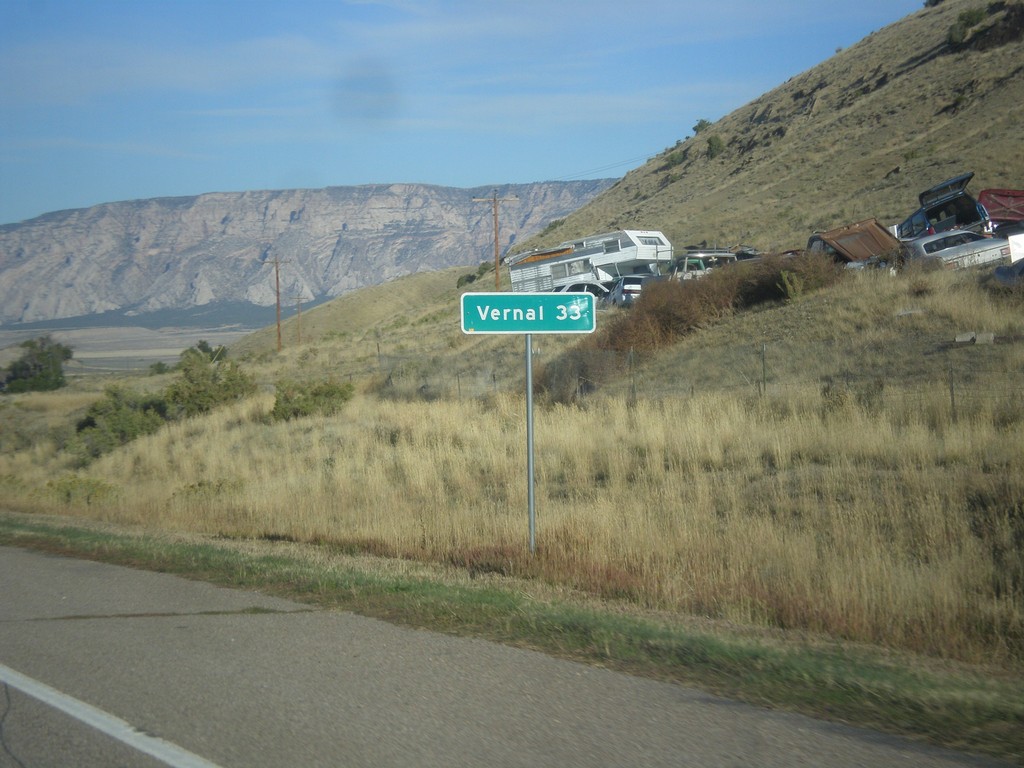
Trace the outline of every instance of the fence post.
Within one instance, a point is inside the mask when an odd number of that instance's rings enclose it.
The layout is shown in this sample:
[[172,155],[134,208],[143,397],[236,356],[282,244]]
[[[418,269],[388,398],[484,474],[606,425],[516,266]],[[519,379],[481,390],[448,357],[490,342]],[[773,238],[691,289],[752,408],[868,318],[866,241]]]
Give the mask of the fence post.
[[953,424],[957,423],[957,416],[953,368],[952,360],[950,358],[949,365],[949,369],[948,378],[950,398],[951,408],[951,418]]
[[762,368],[761,391],[762,396],[766,394],[766,343],[762,343],[762,352],[761,356]]
[[636,383],[634,365],[634,348],[630,347],[628,358],[628,363],[630,379],[630,393],[629,400],[627,404],[630,408],[635,407],[637,399]]

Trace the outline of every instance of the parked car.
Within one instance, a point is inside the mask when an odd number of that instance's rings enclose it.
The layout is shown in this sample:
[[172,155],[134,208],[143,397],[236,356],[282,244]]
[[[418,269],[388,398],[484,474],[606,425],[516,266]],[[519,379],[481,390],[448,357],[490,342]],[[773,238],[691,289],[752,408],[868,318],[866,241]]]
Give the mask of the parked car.
[[900,240],[911,240],[927,235],[955,229],[962,229],[985,235],[992,234],[993,226],[986,208],[966,192],[966,187],[975,174],[970,172],[947,180],[920,193],[919,200],[921,207],[897,227],[897,235]]
[[679,279],[686,280],[699,278],[709,274],[713,267],[711,259],[699,257],[689,257],[682,261],[678,275]]
[[982,265],[1009,259],[1011,251],[1009,241],[1002,238],[986,237],[971,231],[949,231],[919,238],[906,243],[906,255],[908,260],[922,262],[930,260],[947,268],[959,268]]
[[606,299],[607,302],[614,306],[622,307],[629,306],[639,297],[644,283],[650,280],[654,276],[644,275],[631,275],[621,277],[616,281],[609,294]]
[[759,258],[759,253],[753,248],[749,246],[739,246],[735,249],[709,248],[704,245],[698,246],[689,246],[673,261],[670,272],[678,280],[688,280],[705,276],[711,271],[720,267],[735,263],[740,260],[749,260]]
[[993,273],[993,278],[1002,285],[1009,287],[1015,287],[1024,286],[1024,258],[1009,265],[996,267]]
[[591,281],[583,281],[557,287],[553,292],[585,292],[593,294],[596,300],[602,299],[608,296],[609,292],[609,288],[597,282]]

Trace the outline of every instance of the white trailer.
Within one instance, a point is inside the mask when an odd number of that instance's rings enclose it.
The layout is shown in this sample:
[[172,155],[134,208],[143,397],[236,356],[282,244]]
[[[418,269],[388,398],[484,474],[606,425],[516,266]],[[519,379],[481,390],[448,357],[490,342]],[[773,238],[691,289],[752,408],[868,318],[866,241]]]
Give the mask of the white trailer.
[[661,231],[645,230],[620,230],[565,242],[553,248],[523,252],[506,257],[505,262],[509,267],[513,292],[546,292],[576,283],[590,282],[608,285],[620,276],[660,274],[660,264],[670,264],[673,259],[673,247]]

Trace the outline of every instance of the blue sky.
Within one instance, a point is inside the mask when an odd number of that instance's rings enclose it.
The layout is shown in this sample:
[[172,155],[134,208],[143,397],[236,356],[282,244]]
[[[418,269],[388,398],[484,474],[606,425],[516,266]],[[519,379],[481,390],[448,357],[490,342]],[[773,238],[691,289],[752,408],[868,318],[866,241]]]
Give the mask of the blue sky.
[[539,181],[620,176],[691,133],[698,119],[715,120],[875,31],[923,7],[921,0],[720,0],[714,3],[685,0],[472,0],[0,0],[0,223],[12,223],[51,211],[119,200],[228,191],[405,182],[471,187]]

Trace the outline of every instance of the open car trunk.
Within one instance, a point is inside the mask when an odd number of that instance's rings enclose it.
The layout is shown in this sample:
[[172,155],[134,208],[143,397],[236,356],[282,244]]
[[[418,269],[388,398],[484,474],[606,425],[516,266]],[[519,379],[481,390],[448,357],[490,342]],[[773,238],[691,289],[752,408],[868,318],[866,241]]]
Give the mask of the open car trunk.
[[951,178],[924,191],[919,194],[919,199],[921,206],[926,208],[946,198],[963,192],[971,180],[974,176],[974,172],[970,172]]

